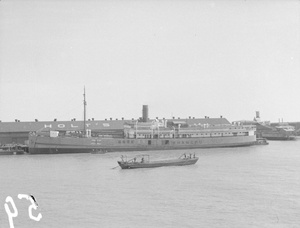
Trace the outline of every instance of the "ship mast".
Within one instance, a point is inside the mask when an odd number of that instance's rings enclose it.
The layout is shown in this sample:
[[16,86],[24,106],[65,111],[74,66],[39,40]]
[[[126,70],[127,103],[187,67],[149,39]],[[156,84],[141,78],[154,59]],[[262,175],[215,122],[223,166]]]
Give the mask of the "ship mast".
[[84,99],[83,103],[84,105],[84,133],[86,136],[86,104],[87,106],[85,95],[85,86],[84,88],[84,95],[83,93]]

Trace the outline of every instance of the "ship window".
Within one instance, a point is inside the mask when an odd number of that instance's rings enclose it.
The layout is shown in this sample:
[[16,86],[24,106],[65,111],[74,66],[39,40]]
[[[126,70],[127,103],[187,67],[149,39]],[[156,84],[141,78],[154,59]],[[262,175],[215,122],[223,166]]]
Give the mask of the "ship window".
[[132,141],[131,139],[131,143],[134,143],[133,139]]
[[148,145],[151,145],[151,140],[148,140]]
[[165,140],[165,145],[169,145],[169,140]]
[[125,143],[125,140],[123,140],[123,143]]
[[119,140],[118,142],[120,145],[121,141],[121,140]]

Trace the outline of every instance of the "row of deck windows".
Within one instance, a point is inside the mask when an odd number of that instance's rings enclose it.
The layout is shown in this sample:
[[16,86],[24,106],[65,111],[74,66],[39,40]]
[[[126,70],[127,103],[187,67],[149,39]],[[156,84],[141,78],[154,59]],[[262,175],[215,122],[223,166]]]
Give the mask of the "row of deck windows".
[[172,142],[173,145],[177,144],[175,143],[180,144],[199,144],[200,143],[201,144],[203,142],[199,141],[178,141],[176,142]]
[[134,140],[119,140],[118,142],[119,144],[124,143],[122,144],[128,143],[129,145],[129,143],[133,144],[134,142]]
[[[246,135],[249,133],[247,132],[233,132],[231,133],[215,133],[191,134],[179,134],[178,137],[181,138],[186,138],[198,136],[198,137],[205,136],[224,136],[241,135]],[[153,136],[150,134],[139,134],[138,133],[137,138],[152,138]],[[175,136],[171,134],[160,134],[159,138],[171,138]],[[157,135],[154,135],[154,137],[157,137]]]
[[[200,143],[201,145],[202,141],[200,140],[196,141],[173,141],[171,142],[173,145],[178,144],[198,144]],[[135,142],[132,140],[119,140],[118,143],[121,144],[132,144]],[[151,145],[151,140],[148,140],[148,142],[143,140],[142,140],[140,141],[139,142],[139,143],[144,144],[144,143],[150,145]],[[162,144],[167,145],[171,144],[170,143],[170,141],[169,140],[166,140],[162,141]]]

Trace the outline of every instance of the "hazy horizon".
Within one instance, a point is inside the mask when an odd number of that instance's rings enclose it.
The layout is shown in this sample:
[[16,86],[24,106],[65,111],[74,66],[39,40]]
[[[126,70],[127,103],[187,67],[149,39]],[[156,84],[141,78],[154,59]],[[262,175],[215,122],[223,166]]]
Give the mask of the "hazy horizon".
[[260,111],[261,120],[275,122],[279,120],[290,122],[300,121],[299,95],[300,75],[300,1],[246,1],[242,0],[222,1],[172,1],[168,0],[158,1],[107,1],[65,1],[30,0],[26,1],[0,0],[0,118],[1,122],[22,121],[33,121],[37,119],[41,121],[83,119],[83,89],[86,88],[87,108],[87,118],[102,120],[106,118],[121,119],[139,118],[142,114],[142,105],[149,105],[149,118],[186,118],[190,116],[198,118],[223,116],[230,121],[241,120],[253,120],[256,111]]

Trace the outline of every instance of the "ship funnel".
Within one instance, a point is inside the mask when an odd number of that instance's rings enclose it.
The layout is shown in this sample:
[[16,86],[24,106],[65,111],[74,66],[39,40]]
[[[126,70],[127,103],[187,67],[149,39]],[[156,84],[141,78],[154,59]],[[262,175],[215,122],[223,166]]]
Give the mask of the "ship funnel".
[[256,118],[255,116],[254,121],[261,122],[260,117],[260,112],[258,111],[256,111]]
[[259,119],[260,117],[260,112],[258,111],[256,111],[256,119]]
[[142,122],[147,122],[148,120],[148,105],[143,105],[142,116]]

